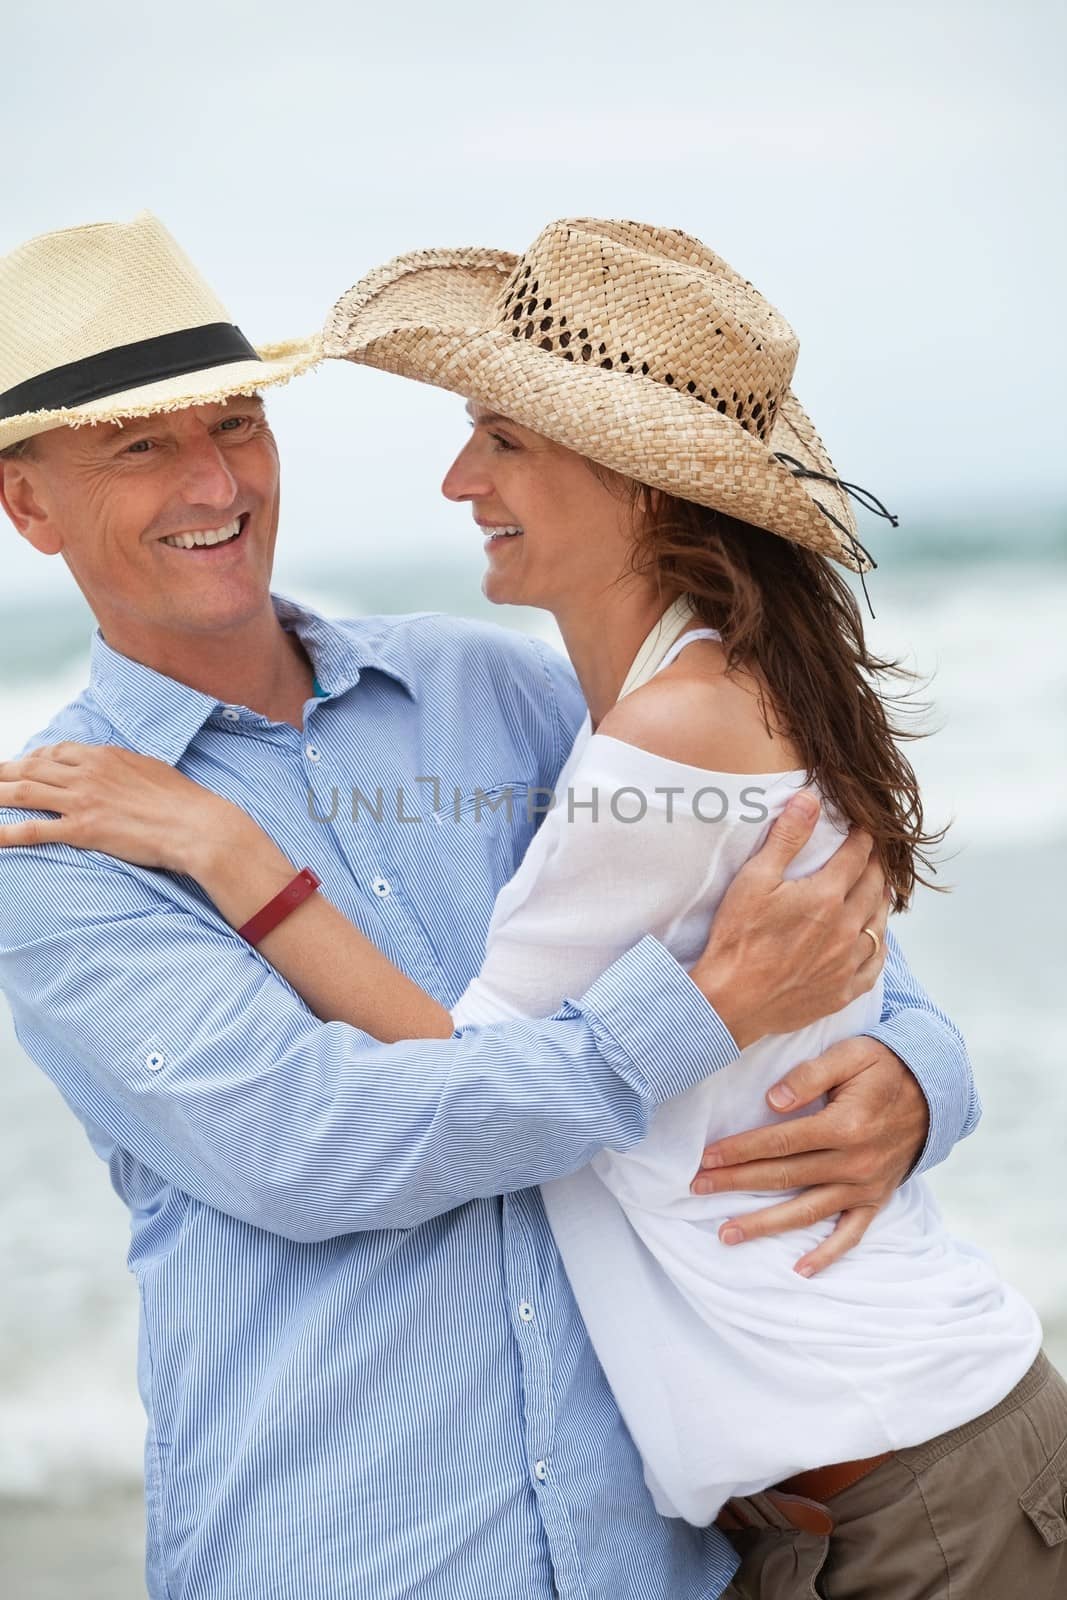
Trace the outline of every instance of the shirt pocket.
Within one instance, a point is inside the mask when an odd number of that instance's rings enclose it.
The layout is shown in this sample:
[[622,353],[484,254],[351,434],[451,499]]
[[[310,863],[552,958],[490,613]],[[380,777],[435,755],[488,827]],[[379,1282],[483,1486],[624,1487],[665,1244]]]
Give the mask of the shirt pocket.
[[450,800],[443,800],[439,807],[432,812],[432,819],[438,825],[449,823],[458,824],[468,814],[479,818],[503,814],[511,823],[517,815],[525,819],[529,795],[534,792],[526,781],[517,779],[489,783],[485,785],[476,784],[467,789],[456,790]]
[[495,780],[466,786],[457,795],[443,785],[438,807],[426,811],[423,826],[405,829],[399,846],[405,850],[405,869],[419,896],[433,906],[433,928],[447,929],[449,966],[461,980],[460,990],[483,963],[487,931],[499,890],[512,878],[527,847],[538,815],[528,821],[528,796],[536,793],[526,780]]
[[1046,1546],[1053,1548],[1067,1541],[1067,1440],[1065,1440],[1051,1460],[1020,1498],[1019,1505],[1039,1533]]
[[479,785],[457,792],[430,814],[431,838],[437,846],[450,852],[459,863],[469,862],[472,867],[483,863],[489,868],[495,889],[512,876],[522,858],[540,816],[538,791],[522,780],[506,780]]

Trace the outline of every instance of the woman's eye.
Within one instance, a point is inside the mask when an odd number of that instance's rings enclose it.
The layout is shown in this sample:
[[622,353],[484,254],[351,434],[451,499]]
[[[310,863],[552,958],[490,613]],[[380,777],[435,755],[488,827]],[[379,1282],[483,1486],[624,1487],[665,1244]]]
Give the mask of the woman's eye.
[[490,433],[490,437],[494,444],[504,451],[510,451],[517,448],[514,444],[499,434],[494,433]]

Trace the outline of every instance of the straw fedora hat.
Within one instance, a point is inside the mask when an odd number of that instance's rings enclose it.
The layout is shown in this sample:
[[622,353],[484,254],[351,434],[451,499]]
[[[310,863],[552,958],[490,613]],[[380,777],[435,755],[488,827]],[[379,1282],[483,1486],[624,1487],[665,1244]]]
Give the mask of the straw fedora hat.
[[481,248],[426,250],[403,255],[370,273],[338,301],[324,326],[324,353],[402,374],[464,395],[611,469],[682,498],[712,507],[864,572],[875,564],[857,540],[849,495],[896,523],[874,497],[840,480],[814,426],[789,387],[798,353],[798,339],[782,316],[722,259],[689,234],[628,221],[565,219],[550,223],[523,256]]
[[198,405],[283,382],[322,359],[318,337],[253,348],[165,227],[147,210],[127,223],[98,223],[45,234],[22,245],[0,260],[0,450],[52,428],[118,420]]

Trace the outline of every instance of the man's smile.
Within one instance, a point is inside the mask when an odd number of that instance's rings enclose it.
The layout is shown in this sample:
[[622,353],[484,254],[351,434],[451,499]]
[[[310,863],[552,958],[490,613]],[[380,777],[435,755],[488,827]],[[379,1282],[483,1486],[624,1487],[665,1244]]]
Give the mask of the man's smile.
[[245,513],[219,528],[192,530],[162,538],[159,543],[182,552],[196,551],[201,558],[209,557],[215,553],[237,545],[241,540],[247,526],[249,515]]

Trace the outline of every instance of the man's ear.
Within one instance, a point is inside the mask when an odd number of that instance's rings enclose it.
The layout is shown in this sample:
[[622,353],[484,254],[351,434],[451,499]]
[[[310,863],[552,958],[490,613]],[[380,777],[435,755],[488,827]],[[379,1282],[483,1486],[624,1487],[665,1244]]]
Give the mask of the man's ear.
[[40,552],[49,555],[59,554],[63,546],[62,538],[54,528],[48,509],[41,496],[32,458],[0,459],[0,504],[21,536]]

